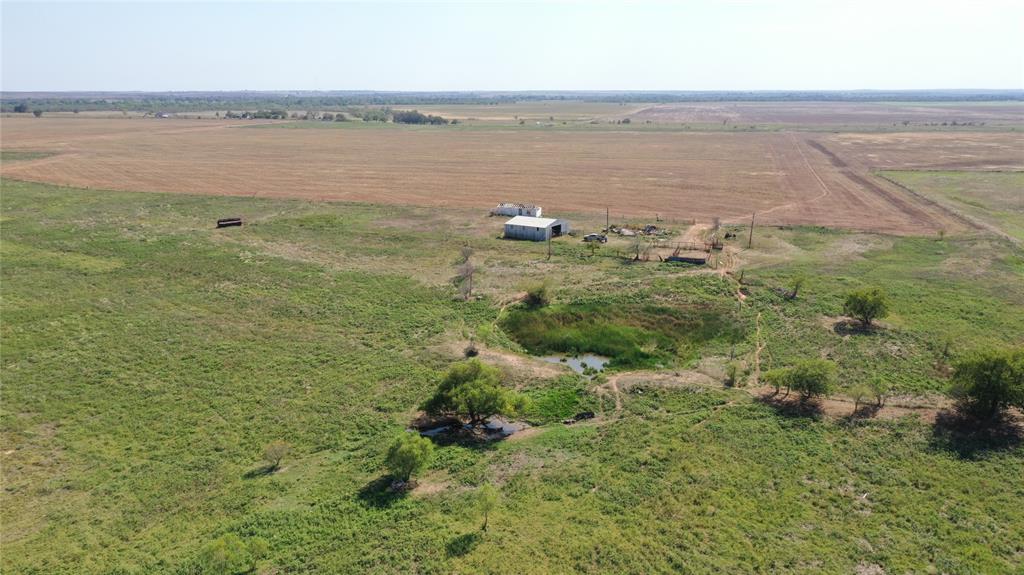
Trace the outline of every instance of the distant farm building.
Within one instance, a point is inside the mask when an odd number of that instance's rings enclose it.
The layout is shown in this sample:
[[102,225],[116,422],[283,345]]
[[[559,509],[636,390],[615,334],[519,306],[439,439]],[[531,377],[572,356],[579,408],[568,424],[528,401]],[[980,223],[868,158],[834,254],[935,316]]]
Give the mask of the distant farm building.
[[518,239],[536,241],[543,241],[569,233],[570,229],[569,224],[566,220],[554,218],[546,218],[517,215],[506,222],[504,228],[504,236],[508,239]]
[[531,204],[524,204],[503,202],[497,205],[491,212],[494,215],[517,216],[522,216],[541,217],[542,213],[542,207]]

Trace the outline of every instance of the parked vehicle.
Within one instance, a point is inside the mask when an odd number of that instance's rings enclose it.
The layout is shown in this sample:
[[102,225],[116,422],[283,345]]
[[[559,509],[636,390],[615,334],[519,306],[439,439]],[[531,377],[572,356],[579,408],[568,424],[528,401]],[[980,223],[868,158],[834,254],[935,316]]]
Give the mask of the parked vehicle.
[[592,233],[584,236],[583,239],[584,242],[592,242],[607,243],[607,237],[601,234]]

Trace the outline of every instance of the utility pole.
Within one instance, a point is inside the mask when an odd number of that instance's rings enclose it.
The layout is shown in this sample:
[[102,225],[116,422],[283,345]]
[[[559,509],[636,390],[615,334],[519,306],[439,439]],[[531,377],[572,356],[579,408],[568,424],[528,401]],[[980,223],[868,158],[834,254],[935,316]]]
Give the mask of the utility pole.
[[754,227],[754,220],[756,213],[757,212],[753,213],[752,212],[751,224],[748,241],[748,249],[750,249],[752,245],[752,238]]
[[610,220],[609,209],[606,205],[606,223],[605,234],[610,233]]
[[551,260],[551,240],[550,229],[547,238],[547,260]]

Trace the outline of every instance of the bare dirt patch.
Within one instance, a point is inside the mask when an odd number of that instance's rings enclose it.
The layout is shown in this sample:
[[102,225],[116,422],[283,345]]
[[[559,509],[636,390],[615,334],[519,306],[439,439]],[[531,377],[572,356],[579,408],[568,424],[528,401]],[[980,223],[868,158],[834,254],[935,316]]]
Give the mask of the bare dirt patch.
[[415,487],[411,491],[411,495],[419,497],[427,497],[432,496],[453,488],[453,485],[445,472],[427,477],[423,477],[417,480]]
[[[477,358],[486,363],[497,366],[510,374],[513,380],[520,382],[536,379],[548,379],[557,377],[571,372],[568,367],[544,361],[540,359],[499,349],[490,348],[478,343],[476,345],[478,353]],[[460,358],[464,356],[464,350],[470,344],[469,340],[456,340],[444,345],[441,350],[446,355]]]

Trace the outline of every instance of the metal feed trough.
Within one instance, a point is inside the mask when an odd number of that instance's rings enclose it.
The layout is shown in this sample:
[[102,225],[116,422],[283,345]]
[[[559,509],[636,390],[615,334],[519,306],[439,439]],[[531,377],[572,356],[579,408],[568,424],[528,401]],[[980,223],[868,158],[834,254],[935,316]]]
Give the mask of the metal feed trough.
[[233,217],[231,218],[226,218],[218,219],[217,222],[216,227],[219,228],[239,226],[243,225],[242,218],[238,217]]

